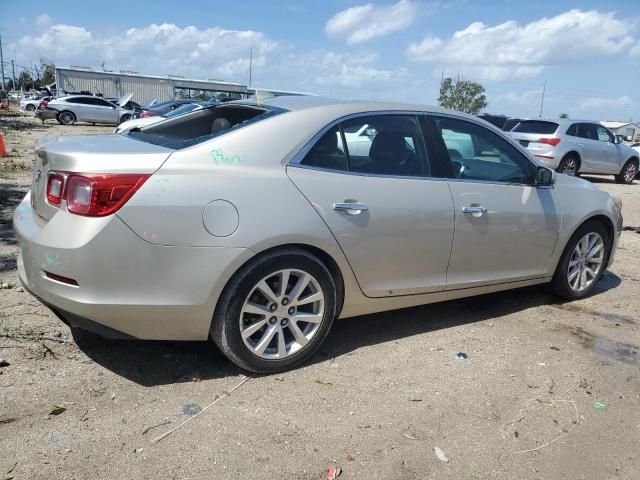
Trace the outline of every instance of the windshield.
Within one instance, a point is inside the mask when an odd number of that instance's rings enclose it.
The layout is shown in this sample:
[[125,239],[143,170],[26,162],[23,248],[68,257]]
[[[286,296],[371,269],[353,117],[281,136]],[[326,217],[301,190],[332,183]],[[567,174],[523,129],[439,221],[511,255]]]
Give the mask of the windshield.
[[198,104],[187,104],[172,111],[168,112],[163,115],[166,118],[170,118],[185,114],[190,112],[194,110],[203,108],[202,105]]
[[560,124],[554,122],[534,120],[524,120],[517,125],[510,131],[515,132],[537,134],[554,134]]

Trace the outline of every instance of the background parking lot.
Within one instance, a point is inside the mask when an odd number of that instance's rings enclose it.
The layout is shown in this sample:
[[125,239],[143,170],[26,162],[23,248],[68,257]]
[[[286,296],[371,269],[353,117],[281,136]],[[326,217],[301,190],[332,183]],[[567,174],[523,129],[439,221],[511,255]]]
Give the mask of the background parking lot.
[[[337,321],[325,344],[309,364],[284,374],[251,377],[231,393],[246,377],[209,343],[109,341],[87,333],[71,332],[33,297],[19,289],[16,270],[17,245],[11,227],[11,215],[30,186],[34,139],[45,134],[111,132],[114,127],[42,125],[29,116],[4,116],[1,127],[10,156],[0,160],[0,282],[7,287],[0,290],[0,357],[8,365],[0,367],[0,478],[285,478],[322,479],[329,465],[340,464],[343,478],[569,479],[637,479],[640,475],[640,299],[640,183],[619,186],[609,177],[586,178],[622,199],[625,226],[637,228],[623,231],[615,262],[590,298],[564,304],[537,287]],[[156,444],[153,440],[179,426]]]

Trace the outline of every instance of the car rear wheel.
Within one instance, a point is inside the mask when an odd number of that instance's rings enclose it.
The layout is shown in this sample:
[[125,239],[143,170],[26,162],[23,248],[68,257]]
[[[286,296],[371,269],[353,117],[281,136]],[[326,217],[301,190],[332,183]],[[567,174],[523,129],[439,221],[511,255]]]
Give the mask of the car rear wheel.
[[596,221],[588,221],[577,230],[567,244],[552,280],[551,284],[552,292],[563,298],[571,300],[582,298],[589,294],[603,275],[609,260],[611,248],[611,240],[607,231],[603,225]]
[[60,124],[65,125],[70,125],[74,124],[76,120],[76,116],[71,112],[67,111],[62,111],[64,112],[59,113],[57,119]]
[[572,176],[577,176],[578,172],[579,164],[578,160],[574,155],[569,155],[562,159],[557,169],[557,172],[560,173]]
[[27,104],[25,108],[26,108],[27,111],[35,111],[36,107],[32,104]]
[[120,122],[118,123],[123,123],[131,119],[131,115],[129,114],[125,114],[120,118]]
[[301,249],[291,248],[270,252],[257,258],[237,272],[224,290],[214,314],[211,330],[213,340],[228,358],[243,369],[259,373],[273,373],[291,368],[305,361],[319,348],[329,331],[336,313],[336,287],[329,270],[317,257]]
[[616,175],[615,179],[617,183],[630,184],[634,181],[638,173],[638,161],[633,159],[626,162],[621,171],[619,175]]

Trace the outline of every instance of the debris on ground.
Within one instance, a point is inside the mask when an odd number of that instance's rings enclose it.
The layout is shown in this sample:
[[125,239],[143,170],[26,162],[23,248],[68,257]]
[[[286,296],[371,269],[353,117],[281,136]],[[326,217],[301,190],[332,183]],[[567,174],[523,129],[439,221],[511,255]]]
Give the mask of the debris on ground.
[[595,400],[592,403],[592,407],[597,410],[607,410],[609,405],[606,403],[601,401]]
[[463,352],[460,352],[456,354],[455,359],[458,360],[465,360],[469,357],[468,356],[467,354]]
[[436,455],[437,458],[441,461],[447,463],[449,462],[449,460],[442,449],[438,447],[434,447],[434,451]]
[[334,480],[341,475],[342,471],[340,466],[336,464],[331,464],[333,465],[330,465],[327,471],[326,480]]
[[183,414],[188,415],[195,415],[201,411],[202,411],[202,407],[199,405],[195,403],[191,403],[183,405],[182,410]]
[[57,416],[63,413],[67,410],[66,407],[61,406],[57,405],[51,405],[48,414],[50,415]]
[[171,421],[167,420],[158,424],[154,425],[148,427],[142,431],[142,435],[143,435],[147,434],[150,430],[166,425],[171,424]]
[[10,364],[6,359],[0,358],[0,368],[10,366]]
[[333,385],[333,383],[331,382],[319,379],[317,379],[316,378],[315,383],[322,385]]
[[403,434],[402,435],[402,436],[408,439],[412,440],[416,440],[418,439],[414,436],[410,434],[405,433]]

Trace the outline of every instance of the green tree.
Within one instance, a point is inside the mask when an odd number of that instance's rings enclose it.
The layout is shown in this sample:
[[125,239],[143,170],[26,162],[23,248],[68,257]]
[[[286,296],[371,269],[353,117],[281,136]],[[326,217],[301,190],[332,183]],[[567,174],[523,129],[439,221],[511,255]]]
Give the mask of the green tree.
[[565,113],[561,113],[559,116],[560,119],[567,119],[569,118],[569,114]]
[[438,100],[439,106],[471,114],[476,114],[488,106],[488,104],[485,93],[485,88],[479,83],[458,79],[454,81],[451,77],[443,79],[440,88],[440,94]]
[[55,64],[42,56],[40,59],[40,86],[47,86],[55,82]]

